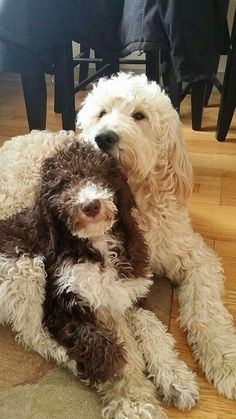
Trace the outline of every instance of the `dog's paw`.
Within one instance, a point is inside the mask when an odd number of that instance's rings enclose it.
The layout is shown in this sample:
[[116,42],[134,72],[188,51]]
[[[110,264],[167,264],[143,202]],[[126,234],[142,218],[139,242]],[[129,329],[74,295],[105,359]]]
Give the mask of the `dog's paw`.
[[229,371],[225,376],[221,377],[217,383],[216,382],[214,383],[216,388],[218,389],[219,394],[229,399],[236,400],[236,372],[232,372],[232,370],[229,374]]
[[227,358],[223,363],[222,367],[217,369],[213,370],[211,375],[213,375],[212,379],[208,376],[209,381],[213,381],[214,385],[217,389],[219,393],[220,394],[225,397],[229,399],[236,400],[236,357],[235,360],[231,360],[231,363]]
[[164,375],[161,380],[157,385],[158,391],[162,401],[168,405],[172,404],[181,410],[189,410],[198,403],[199,395],[198,388],[195,376],[188,368],[184,362],[180,362],[177,368],[171,371],[171,378],[169,375],[165,381]]
[[183,410],[189,410],[193,407],[195,406],[198,401],[199,397],[199,394],[197,388],[193,388],[190,383],[189,389],[184,385],[177,383],[179,384],[171,384],[169,387],[168,392],[165,393],[165,396],[162,392],[162,401],[165,403],[169,405],[171,404],[177,407],[178,409]]
[[221,345],[214,345],[214,347],[208,346],[211,350],[205,351],[204,355],[199,356],[195,356],[203,370],[205,374],[208,381],[214,384],[220,395],[221,395],[229,399],[236,400],[236,336],[232,334],[233,335],[227,336],[226,334],[224,341]]
[[147,401],[137,401],[130,399],[123,399],[118,400],[114,400],[105,407],[102,412],[102,418],[107,419],[165,419],[168,417],[164,411],[158,404],[154,402],[154,404]]

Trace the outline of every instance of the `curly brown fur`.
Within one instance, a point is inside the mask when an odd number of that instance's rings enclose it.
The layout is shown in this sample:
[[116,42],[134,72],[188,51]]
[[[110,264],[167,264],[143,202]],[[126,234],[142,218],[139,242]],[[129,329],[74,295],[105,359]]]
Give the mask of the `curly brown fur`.
[[44,317],[43,322],[52,336],[63,346],[67,349],[69,357],[75,360],[77,364],[78,375],[82,379],[88,380],[90,384],[96,383],[107,380],[119,371],[125,363],[125,351],[121,343],[117,342],[117,336],[113,333],[97,324],[95,316],[91,311],[90,308],[80,301],[78,296],[71,292],[57,293],[57,286],[53,277],[47,281],[46,288],[46,298],[44,304]]
[[90,181],[104,188],[109,188],[114,194],[118,211],[118,219],[111,229],[111,234],[122,245],[117,250],[119,256],[118,263],[114,266],[118,273],[133,278],[145,275],[148,262],[148,256],[147,247],[142,235],[132,215],[132,211],[135,207],[135,202],[128,185],[123,176],[118,169],[116,160],[95,150],[92,146],[82,143],[76,142],[69,147],[64,149],[51,158],[46,160],[41,170],[41,185],[34,208],[26,210],[4,221],[0,221],[0,252],[9,257],[16,257],[20,254],[40,255],[45,258],[45,269],[47,273],[46,294],[44,305],[44,324],[55,339],[68,350],[70,357],[76,360],[82,377],[86,377],[92,382],[104,380],[116,373],[125,362],[125,351],[114,334],[98,325],[94,314],[89,307],[84,305],[77,294],[65,292],[58,294],[55,272],[65,260],[70,260],[74,263],[83,260],[88,260],[98,264],[104,269],[104,258],[98,250],[93,247],[89,239],[82,239],[76,236],[76,232],[80,227],[78,217],[79,205],[74,198],[85,182]]
[[97,326],[90,322],[86,322],[70,321],[72,322],[67,322],[65,327],[60,329],[60,338],[59,340],[62,345],[67,347],[69,356],[77,362],[78,372],[81,379],[89,380],[90,384],[102,382],[110,378],[111,378],[121,370],[125,363],[125,356],[126,354],[122,344],[118,344],[116,341],[117,337],[112,332]]

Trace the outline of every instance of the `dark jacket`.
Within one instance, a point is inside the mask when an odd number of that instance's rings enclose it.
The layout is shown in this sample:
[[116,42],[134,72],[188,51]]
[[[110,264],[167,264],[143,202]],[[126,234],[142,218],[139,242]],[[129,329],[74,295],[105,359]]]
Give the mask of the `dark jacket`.
[[188,81],[206,77],[210,75],[214,70],[215,54],[222,54],[227,52],[229,47],[229,38],[227,22],[227,0],[125,0],[122,20],[120,30],[121,55],[124,56],[129,54],[136,50],[156,50],[159,48],[170,51],[170,52],[176,75],[179,81]]
[[227,0],[67,0],[0,0],[0,37],[16,42],[37,53],[38,48],[42,60],[43,56],[42,51],[71,39],[87,43],[91,48],[126,56],[137,50],[144,51],[161,49],[170,50],[171,55],[176,74],[179,81],[191,81],[209,76],[214,71],[214,63],[216,54],[225,53],[229,46],[229,40],[226,16]]

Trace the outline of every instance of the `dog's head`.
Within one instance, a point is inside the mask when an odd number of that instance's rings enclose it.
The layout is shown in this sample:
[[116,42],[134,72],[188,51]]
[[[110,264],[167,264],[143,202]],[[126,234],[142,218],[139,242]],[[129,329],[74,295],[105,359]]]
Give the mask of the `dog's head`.
[[44,212],[44,217],[50,216],[60,220],[64,223],[72,235],[82,238],[87,238],[99,236],[103,234],[111,228],[115,221],[117,216],[116,195],[116,187],[109,181],[109,177],[112,173],[111,159],[107,156],[99,153],[91,146],[76,142],[71,146],[61,151],[55,156],[46,160],[42,169],[42,183],[39,200],[41,208]]
[[117,158],[121,166],[127,175],[130,182],[142,182],[151,174],[162,172],[167,179],[168,187],[173,189],[179,201],[184,203],[191,189],[192,169],[185,148],[180,125],[179,116],[172,106],[170,100],[155,82],[148,82],[145,75],[135,76],[129,74],[121,73],[109,79],[100,79],[86,98],[78,115],[77,124],[84,139],[94,144],[103,151]]

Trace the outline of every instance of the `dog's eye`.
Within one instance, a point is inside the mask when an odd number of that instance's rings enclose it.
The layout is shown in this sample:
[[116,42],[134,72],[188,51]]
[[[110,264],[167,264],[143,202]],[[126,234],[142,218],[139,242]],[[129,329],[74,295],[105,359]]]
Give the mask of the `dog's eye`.
[[145,118],[145,115],[143,113],[139,112],[134,112],[136,113],[132,114],[132,118],[136,120],[141,120]]
[[106,111],[104,110],[102,111],[101,111],[99,115],[99,119],[103,117],[106,113]]

